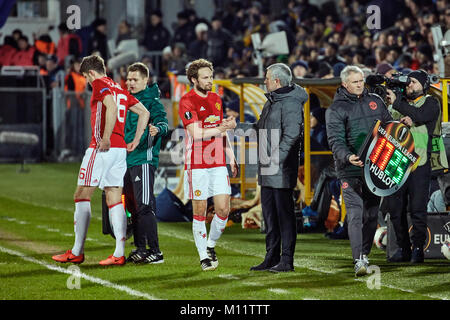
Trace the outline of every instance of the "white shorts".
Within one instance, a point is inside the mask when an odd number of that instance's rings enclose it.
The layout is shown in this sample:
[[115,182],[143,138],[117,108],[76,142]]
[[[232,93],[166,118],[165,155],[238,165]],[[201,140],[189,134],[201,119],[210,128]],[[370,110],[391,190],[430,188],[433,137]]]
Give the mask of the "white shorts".
[[225,194],[231,194],[231,190],[227,167],[223,166],[224,167],[219,167],[200,169],[185,170],[184,175],[184,190],[186,199],[201,200],[205,200],[216,195]]
[[78,177],[78,186],[94,186],[103,190],[106,187],[123,187],[123,179],[127,168],[126,159],[127,153],[125,148],[112,148],[105,152],[99,152],[98,150],[88,147],[83,158]]

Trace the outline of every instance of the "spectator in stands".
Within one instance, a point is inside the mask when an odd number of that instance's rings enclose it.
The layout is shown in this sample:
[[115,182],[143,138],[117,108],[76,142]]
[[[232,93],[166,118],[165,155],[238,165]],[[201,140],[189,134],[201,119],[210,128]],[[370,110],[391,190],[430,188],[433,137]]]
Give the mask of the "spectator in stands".
[[94,29],[90,36],[89,46],[88,50],[88,54],[93,54],[94,52],[98,52],[102,58],[106,61],[108,59],[107,44],[106,26],[107,22],[104,18],[97,18],[93,23],[93,27]]
[[307,75],[308,71],[308,64],[307,62],[302,60],[298,60],[291,65],[291,69],[295,78],[303,78]]
[[65,22],[62,22],[58,27],[60,38],[57,45],[57,51],[56,55],[57,55],[59,67],[60,66],[64,68],[65,64],[65,60],[67,56],[72,56],[72,60],[81,57],[82,49],[82,42],[79,36],[69,31],[69,30]]
[[212,28],[208,33],[208,46],[207,53],[208,59],[212,62],[214,66],[218,67],[226,65],[229,63],[231,55],[228,50],[232,50],[232,36],[227,30],[222,27],[222,20],[220,16],[216,15],[211,20],[211,24]]
[[22,30],[18,29],[15,29],[14,31],[13,29],[12,36],[14,39],[16,49],[20,48],[18,46],[18,42],[20,38],[23,34]]
[[11,65],[11,61],[13,56],[14,56],[17,51],[15,47],[15,41],[13,37],[11,36],[5,36],[4,40],[4,44],[0,47],[0,66],[6,66]]
[[35,49],[34,47],[29,45],[28,39],[29,38],[23,35],[19,38],[18,42],[18,46],[19,50],[13,55],[11,60],[10,63],[11,65],[22,66],[32,66],[34,65],[33,60]]
[[325,114],[326,108],[316,107],[311,110],[310,115],[310,125],[311,131],[310,129],[311,143],[311,150],[329,150],[327,138],[326,128],[325,121]]
[[392,75],[396,73],[398,73],[397,72],[391,64],[387,63],[380,63],[382,64],[378,64],[376,68],[375,73],[383,75],[389,78],[392,78]]
[[188,55],[192,61],[201,58],[207,58],[208,42],[208,25],[202,22],[202,23],[197,24],[195,28],[196,38],[197,36],[196,40],[189,45]]
[[168,71],[173,71],[171,72],[183,74],[185,70],[188,60],[186,53],[186,48],[183,42],[176,42],[172,47],[172,55],[169,61],[168,66]]
[[65,119],[66,123],[66,137],[65,135],[66,148],[72,151],[73,155],[81,156],[85,150],[84,131],[84,115],[83,110],[85,107],[85,98],[83,95],[86,89],[87,82],[85,77],[80,72],[81,60],[78,59],[71,62],[71,66],[64,80],[65,80],[64,90],[71,93],[66,95],[66,115]]
[[58,64],[58,60],[57,56],[53,55],[48,55],[47,57],[46,64],[46,68],[48,73],[47,84],[47,88],[54,88],[61,85],[63,84],[59,81],[64,79],[64,71],[62,67]]
[[171,41],[173,43],[178,43],[180,42],[184,44],[186,49],[195,39],[195,26],[192,26],[189,22],[189,13],[185,11],[182,11],[177,14],[177,25],[175,29],[174,35]]
[[116,39],[116,45],[117,45],[123,40],[135,39],[134,38],[132,34],[131,26],[126,20],[122,20],[119,25],[118,28],[118,35]]
[[[227,105],[226,103],[225,111],[226,117],[233,117],[235,118],[237,123],[241,122],[240,121],[240,102],[239,98],[237,98],[230,101]],[[251,123],[255,123],[256,121],[256,117],[252,114],[245,110],[244,111],[244,122]]]
[[150,16],[150,23],[147,27],[145,33],[145,37],[143,41],[143,44],[148,51],[162,51],[165,47],[169,45],[171,38],[170,32],[164,26],[162,22],[162,18],[163,16],[161,10],[153,10]]

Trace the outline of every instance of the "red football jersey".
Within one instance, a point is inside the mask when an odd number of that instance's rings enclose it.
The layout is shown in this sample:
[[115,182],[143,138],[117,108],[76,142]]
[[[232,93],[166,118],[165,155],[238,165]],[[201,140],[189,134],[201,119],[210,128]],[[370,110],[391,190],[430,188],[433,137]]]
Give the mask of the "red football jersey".
[[92,86],[93,90],[91,100],[91,121],[92,139],[89,147],[96,148],[101,140],[104,132],[106,108],[103,102],[104,98],[108,95],[111,94],[118,108],[118,116],[110,139],[112,148],[126,148],[126,144],[124,140],[124,128],[126,116],[128,108],[135,105],[140,102],[126,90],[122,88],[109,77],[104,77],[93,81]]
[[[192,89],[182,97],[179,103],[179,115],[185,128],[190,124],[196,122],[200,124],[200,127],[205,129],[219,126],[223,119],[223,114],[222,101],[219,95],[210,91],[206,97],[201,97]],[[185,170],[191,169],[208,168],[226,166],[224,147],[226,142],[225,137],[219,138],[214,137],[204,140],[194,140],[187,130],[185,130],[186,138]]]

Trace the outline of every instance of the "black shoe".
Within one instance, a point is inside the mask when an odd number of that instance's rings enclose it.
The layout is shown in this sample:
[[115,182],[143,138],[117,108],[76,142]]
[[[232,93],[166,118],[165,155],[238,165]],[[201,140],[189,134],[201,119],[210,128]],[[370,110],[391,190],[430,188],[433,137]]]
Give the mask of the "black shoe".
[[208,258],[206,258],[202,260],[201,259],[200,263],[203,271],[206,271],[215,270],[215,267],[211,264],[211,260]]
[[294,271],[294,268],[292,264],[284,263],[285,262],[280,262],[275,266],[269,269],[270,272],[278,273],[281,272],[289,272]]
[[261,264],[254,266],[250,268],[250,271],[265,271],[270,269],[276,265],[278,264],[276,263],[271,263],[266,260],[264,260]]
[[211,259],[211,263],[215,269],[216,268],[217,268],[219,263],[218,262],[217,256],[215,251],[213,247],[207,247],[207,251],[210,261]]
[[386,260],[389,262],[395,262],[393,263],[402,262],[407,262],[411,260],[411,250],[409,250],[402,248],[398,248],[394,254]]
[[160,252],[156,253],[152,253],[147,256],[145,260],[145,263],[153,264],[157,264],[164,263],[164,261],[163,254]]
[[411,258],[411,263],[423,263],[424,261],[424,255],[423,248],[421,247],[414,247],[412,251]]
[[150,253],[148,250],[137,249],[134,249],[130,254],[126,260],[126,262],[141,263],[145,262],[147,257],[151,254]]

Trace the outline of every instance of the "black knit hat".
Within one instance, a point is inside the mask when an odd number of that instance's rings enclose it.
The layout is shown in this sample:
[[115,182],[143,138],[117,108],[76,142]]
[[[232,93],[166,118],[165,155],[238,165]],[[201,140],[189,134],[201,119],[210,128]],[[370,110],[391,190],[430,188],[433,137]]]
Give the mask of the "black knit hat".
[[420,69],[421,70],[416,70],[409,73],[408,75],[410,78],[414,78],[420,82],[423,88],[424,93],[427,92],[430,86],[430,81],[428,75],[425,71]]

